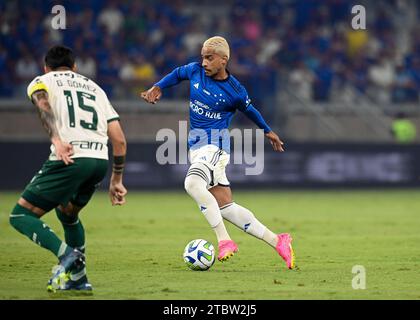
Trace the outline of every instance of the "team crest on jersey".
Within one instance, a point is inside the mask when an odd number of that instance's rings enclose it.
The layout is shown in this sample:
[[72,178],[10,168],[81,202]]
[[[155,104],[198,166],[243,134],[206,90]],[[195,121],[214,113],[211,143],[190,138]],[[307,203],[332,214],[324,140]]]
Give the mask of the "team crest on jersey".
[[199,83],[195,83],[197,84],[194,84],[194,86],[197,90],[199,86]]

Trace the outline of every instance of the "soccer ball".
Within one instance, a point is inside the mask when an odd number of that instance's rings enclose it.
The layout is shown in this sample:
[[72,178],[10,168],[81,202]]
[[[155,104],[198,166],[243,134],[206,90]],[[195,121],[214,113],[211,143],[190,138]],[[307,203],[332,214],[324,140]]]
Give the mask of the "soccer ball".
[[196,239],[189,242],[185,248],[183,255],[184,260],[187,265],[191,270],[198,271],[203,271],[207,270],[214,264],[215,260],[215,253],[214,246],[209,242],[205,240],[201,239]]

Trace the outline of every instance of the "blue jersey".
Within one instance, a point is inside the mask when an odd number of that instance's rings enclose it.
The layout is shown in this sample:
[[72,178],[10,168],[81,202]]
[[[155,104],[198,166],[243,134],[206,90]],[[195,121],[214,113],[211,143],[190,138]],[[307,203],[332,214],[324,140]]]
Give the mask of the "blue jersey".
[[230,137],[228,129],[235,111],[239,110],[243,112],[267,133],[271,130],[262,118],[260,114],[252,105],[246,90],[235,77],[229,74],[225,80],[216,80],[211,77],[205,75],[204,68],[196,62],[176,68],[155,85],[163,89],[174,85],[183,80],[190,80],[190,130],[188,138],[188,146],[193,149],[208,144],[213,144],[229,153],[230,151]]

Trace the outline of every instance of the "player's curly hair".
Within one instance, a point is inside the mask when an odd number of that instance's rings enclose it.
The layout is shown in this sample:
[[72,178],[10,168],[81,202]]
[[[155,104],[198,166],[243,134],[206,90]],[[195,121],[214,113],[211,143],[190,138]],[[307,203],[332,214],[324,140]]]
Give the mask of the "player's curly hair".
[[203,47],[206,47],[214,49],[216,54],[218,54],[223,57],[226,57],[228,61],[230,57],[230,50],[229,45],[225,38],[224,38],[220,36],[215,36],[208,39],[203,43]]

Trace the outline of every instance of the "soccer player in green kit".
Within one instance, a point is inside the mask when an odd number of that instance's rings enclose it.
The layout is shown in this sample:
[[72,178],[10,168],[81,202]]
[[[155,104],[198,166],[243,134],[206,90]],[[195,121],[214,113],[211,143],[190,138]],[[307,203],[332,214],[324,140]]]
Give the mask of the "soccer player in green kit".
[[[119,122],[119,117],[110,103],[104,91],[93,81],[75,72],[75,58],[71,49],[63,46],[54,46],[46,53],[45,60],[44,75],[36,77],[29,85],[27,92],[29,98],[36,107],[41,121],[51,141],[51,154],[40,170],[26,187],[10,215],[10,224],[18,231],[40,246],[52,252],[59,259],[59,263],[53,270],[53,274],[47,284],[47,291],[66,290],[84,290],[91,291],[92,287],[86,275],[85,260],[85,232],[78,214],[87,205],[98,186],[105,176],[108,168],[108,151],[107,142],[109,137],[112,144],[113,160],[113,171],[109,188],[109,194],[112,205],[121,205],[125,203],[126,190],[122,180],[126,151],[126,139]],[[40,218],[54,208],[64,230],[65,241],[61,240]]]

